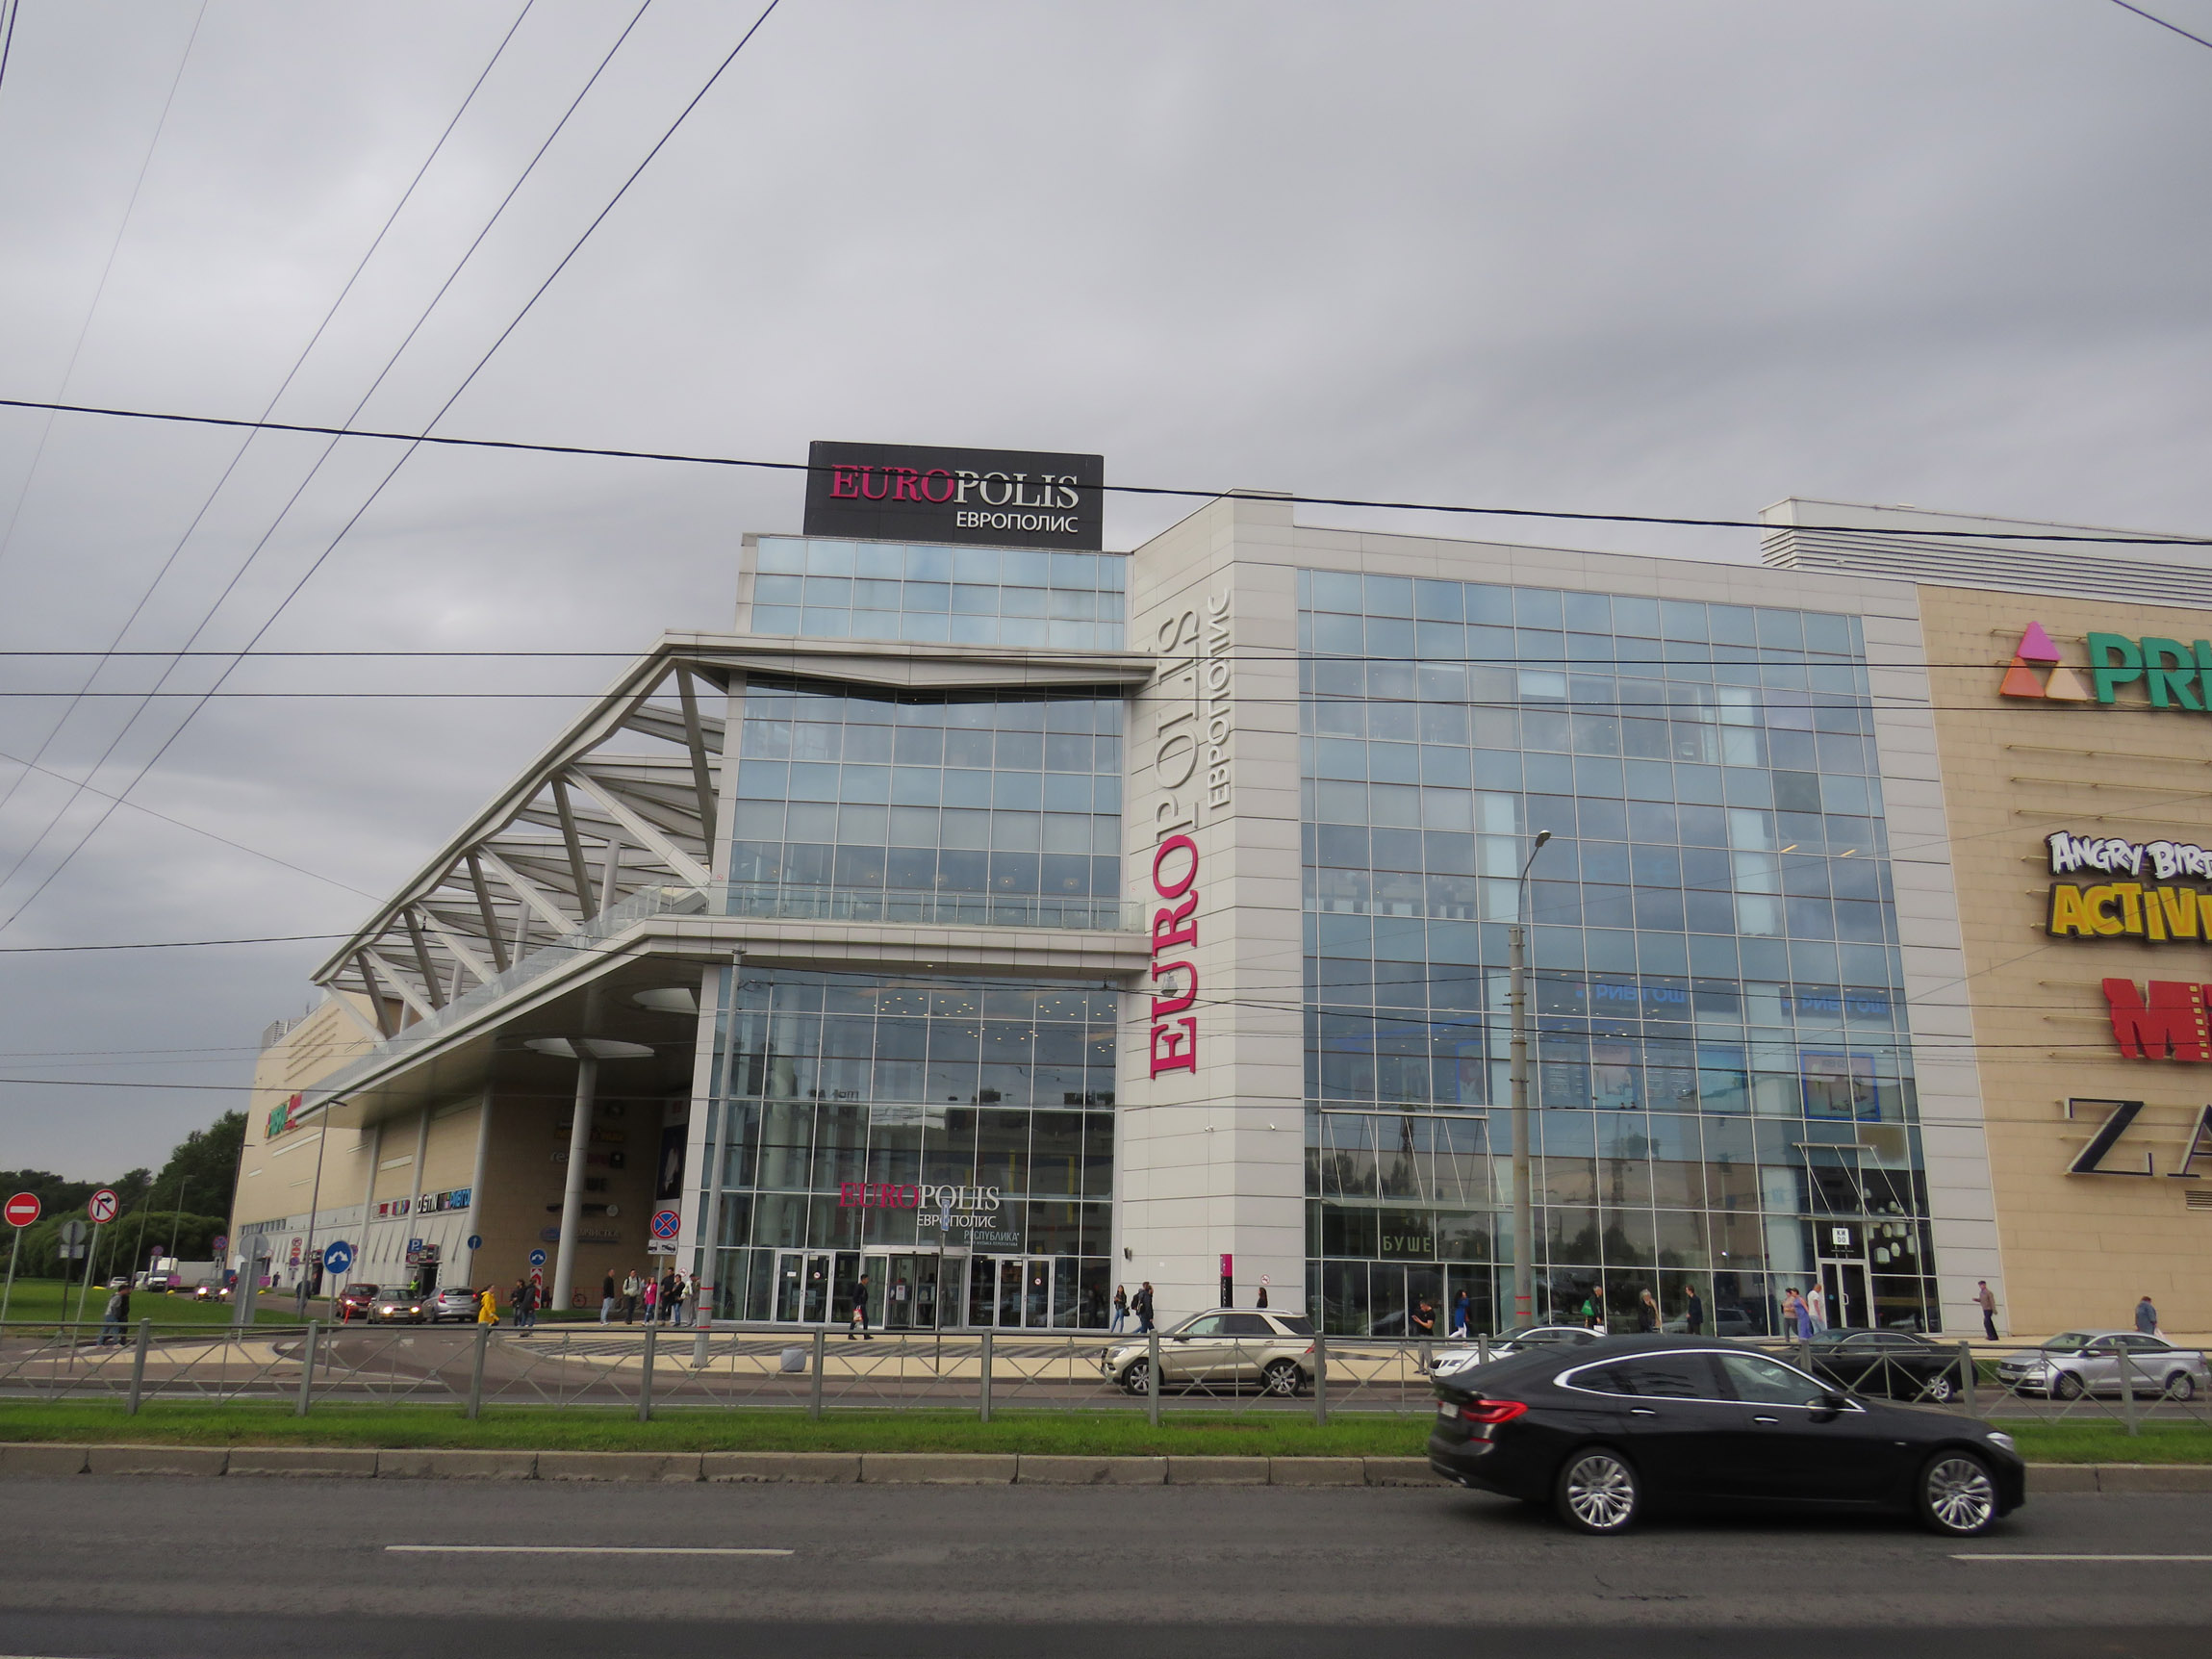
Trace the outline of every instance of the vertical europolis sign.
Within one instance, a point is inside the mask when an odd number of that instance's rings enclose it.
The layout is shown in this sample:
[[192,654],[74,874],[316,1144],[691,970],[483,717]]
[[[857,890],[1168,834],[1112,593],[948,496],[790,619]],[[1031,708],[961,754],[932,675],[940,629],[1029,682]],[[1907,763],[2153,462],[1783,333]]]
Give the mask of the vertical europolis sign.
[[803,534],[811,536],[1099,551],[1103,547],[1103,456],[817,441],[810,446]]

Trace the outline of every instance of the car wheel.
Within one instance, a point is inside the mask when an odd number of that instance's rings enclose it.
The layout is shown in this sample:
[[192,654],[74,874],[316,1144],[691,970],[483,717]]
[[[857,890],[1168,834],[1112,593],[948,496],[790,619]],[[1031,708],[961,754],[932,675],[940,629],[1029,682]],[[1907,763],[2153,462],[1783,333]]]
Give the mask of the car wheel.
[[2164,1396],[2171,1400],[2185,1401],[2194,1397],[2195,1386],[2192,1376],[2184,1371],[2175,1371],[2165,1380]]
[[1139,1359],[1131,1363],[1120,1374],[1119,1385],[1125,1392],[1133,1395],[1142,1395],[1148,1392],[1150,1363],[1145,1359]]
[[1997,1495],[1989,1468],[1979,1457],[1966,1451],[1946,1451],[1932,1459],[1922,1472],[1916,1496],[1921,1519],[1930,1529],[1946,1536],[1965,1537],[1985,1533],[1997,1517]]
[[1639,1517],[1642,1503],[1639,1476],[1621,1454],[1603,1446],[1585,1448],[1571,1455],[1562,1468],[1555,1488],[1555,1509],[1561,1519],[1575,1530],[1593,1535],[1614,1535],[1628,1529]]
[[1951,1374],[1945,1372],[1937,1376],[1927,1387],[1924,1397],[1933,1403],[1949,1403],[1953,1398],[1956,1391]]
[[1280,1396],[1295,1396],[1303,1391],[1304,1375],[1296,1361],[1280,1359],[1265,1366],[1262,1373],[1262,1387],[1267,1393]]
[[2080,1398],[2084,1392],[2084,1386],[2079,1378],[2071,1372],[2061,1372],[2054,1381],[2051,1391],[2055,1398],[2063,1400],[2072,1400]]

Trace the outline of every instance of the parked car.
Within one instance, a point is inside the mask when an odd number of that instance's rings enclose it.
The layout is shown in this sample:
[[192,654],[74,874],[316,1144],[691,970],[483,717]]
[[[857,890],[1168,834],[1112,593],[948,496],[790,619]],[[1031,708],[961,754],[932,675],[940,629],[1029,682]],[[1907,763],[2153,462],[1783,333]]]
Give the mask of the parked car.
[[2000,1384],[2012,1391],[2065,1400],[2090,1395],[2120,1396],[2123,1391],[2121,1358],[2126,1354],[2133,1390],[2139,1395],[2188,1401],[2212,1384],[2203,1353],[2178,1347],[2164,1339],[2129,1331],[2070,1331],[2053,1336],[2032,1353],[2013,1355],[1999,1361],[1996,1373]]
[[369,1311],[369,1318],[375,1322],[397,1322],[421,1323],[424,1317],[425,1300],[402,1289],[378,1293],[371,1301]]
[[[1310,1383],[1313,1347],[1311,1322],[1306,1316],[1264,1311],[1217,1310],[1194,1314],[1173,1328],[1159,1332],[1160,1387],[1229,1389],[1254,1385],[1272,1394],[1289,1396],[1303,1391]],[[1142,1394],[1149,1389],[1150,1346],[1146,1340],[1110,1346],[1101,1358],[1102,1371],[1128,1393]]]
[[[1739,1305],[1723,1305],[1714,1308],[1708,1317],[1708,1329],[1698,1334],[1730,1339],[1753,1337],[1761,1334],[1762,1329],[1746,1309]],[[1687,1334],[1688,1326],[1687,1315],[1677,1315],[1663,1324],[1662,1331],[1668,1334]]]
[[340,1294],[337,1304],[337,1311],[342,1321],[369,1318],[372,1305],[379,1292],[379,1287],[373,1284],[356,1283],[347,1286]]
[[1703,1339],[1608,1338],[1565,1355],[1538,1348],[1435,1386],[1437,1414],[1427,1447],[1432,1468],[1451,1481],[1552,1507],[1568,1527],[1597,1535],[1621,1533],[1652,1510],[1694,1506],[1799,1507],[1913,1512],[1931,1529],[1954,1538],[1979,1534],[2024,1502],[2024,1466],[2010,1438],[1985,1423],[1946,1413],[1862,1398],[1750,1347]]
[[476,1317],[478,1292],[466,1287],[442,1287],[422,1300],[423,1318],[429,1323],[448,1321],[470,1322]]
[[[1538,1347],[1556,1350],[1569,1349],[1596,1341],[1603,1334],[1576,1325],[1533,1325],[1513,1328],[1490,1339],[1487,1345],[1489,1363]],[[1433,1369],[1437,1376],[1485,1364],[1483,1345],[1458,1343],[1437,1353]]]
[[1803,1348],[1812,1371],[1852,1392],[1881,1394],[1891,1399],[1946,1403],[1963,1392],[1968,1379],[1957,1352],[1904,1331],[1832,1328],[1809,1338]]

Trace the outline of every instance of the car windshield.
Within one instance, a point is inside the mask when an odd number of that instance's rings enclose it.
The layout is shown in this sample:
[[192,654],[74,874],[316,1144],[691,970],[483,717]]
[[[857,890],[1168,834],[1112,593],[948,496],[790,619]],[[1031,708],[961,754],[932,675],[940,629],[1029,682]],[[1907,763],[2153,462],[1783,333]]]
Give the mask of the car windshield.
[[2085,1332],[2070,1332],[2057,1335],[2041,1344],[2044,1349],[2049,1351],[2074,1351],[2088,1346],[2094,1339],[2093,1334]]

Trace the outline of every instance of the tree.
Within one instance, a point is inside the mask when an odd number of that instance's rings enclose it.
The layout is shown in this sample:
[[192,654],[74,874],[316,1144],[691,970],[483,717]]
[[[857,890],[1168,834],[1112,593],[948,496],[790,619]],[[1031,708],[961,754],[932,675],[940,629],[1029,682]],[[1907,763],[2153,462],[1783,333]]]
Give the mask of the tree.
[[246,1129],[243,1110],[225,1111],[209,1128],[192,1132],[175,1147],[164,1167],[152,1177],[145,1202],[161,1208],[198,1213],[228,1212]]

